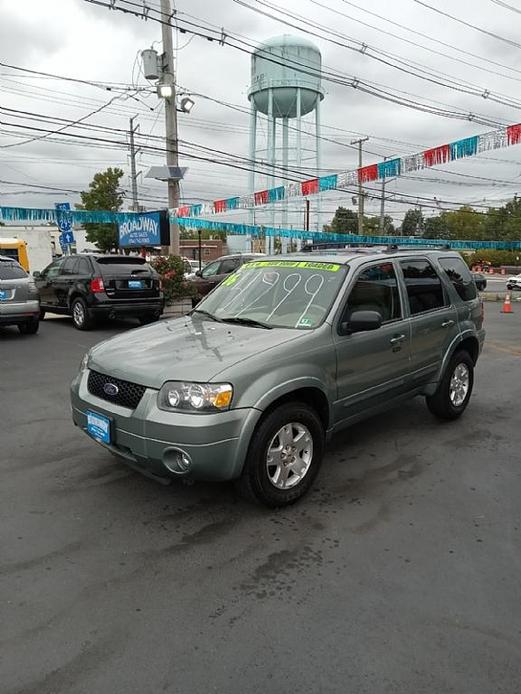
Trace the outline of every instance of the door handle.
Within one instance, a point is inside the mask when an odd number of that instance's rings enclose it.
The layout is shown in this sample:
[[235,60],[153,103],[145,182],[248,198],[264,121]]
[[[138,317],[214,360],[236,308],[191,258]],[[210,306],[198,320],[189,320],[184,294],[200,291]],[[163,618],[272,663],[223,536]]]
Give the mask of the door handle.
[[454,325],[456,321],[452,320],[446,320],[448,321],[444,321],[441,325],[441,327],[450,327]]
[[392,337],[389,341],[391,345],[396,345],[400,343],[404,340],[406,339],[406,335],[402,334],[400,335],[399,335]]

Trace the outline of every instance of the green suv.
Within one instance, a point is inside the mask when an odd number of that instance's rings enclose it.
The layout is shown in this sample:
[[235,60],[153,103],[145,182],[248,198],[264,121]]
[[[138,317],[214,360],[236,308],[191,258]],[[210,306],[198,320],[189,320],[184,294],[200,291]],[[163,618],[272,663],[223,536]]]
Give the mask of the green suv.
[[270,506],[282,506],[296,501],[310,488],[319,470],[328,438],[344,427],[412,397],[423,394],[432,413],[442,419],[457,419],[467,407],[473,387],[474,369],[484,341],[482,304],[467,266],[456,252],[434,250],[346,251],[341,255],[294,254],[247,262],[209,294],[189,316],[127,332],[95,346],[85,357],[71,387],[73,419],[76,425],[103,446],[144,473],[160,477],[213,480],[235,480],[244,495]]

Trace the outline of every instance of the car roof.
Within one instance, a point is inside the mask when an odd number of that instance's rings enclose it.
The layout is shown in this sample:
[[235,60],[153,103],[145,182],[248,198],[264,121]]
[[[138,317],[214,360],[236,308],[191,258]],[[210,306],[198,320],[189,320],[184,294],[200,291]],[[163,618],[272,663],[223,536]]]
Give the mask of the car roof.
[[404,247],[389,250],[385,247],[370,248],[365,247],[351,249],[347,248],[341,249],[333,249],[325,251],[304,251],[288,254],[272,256],[267,257],[272,260],[280,260],[284,258],[299,261],[345,264],[349,264],[357,260],[357,264],[368,261],[388,259],[396,257],[408,257],[416,255],[432,257],[453,257],[459,255],[457,251],[449,249],[439,249],[415,247],[410,248]]

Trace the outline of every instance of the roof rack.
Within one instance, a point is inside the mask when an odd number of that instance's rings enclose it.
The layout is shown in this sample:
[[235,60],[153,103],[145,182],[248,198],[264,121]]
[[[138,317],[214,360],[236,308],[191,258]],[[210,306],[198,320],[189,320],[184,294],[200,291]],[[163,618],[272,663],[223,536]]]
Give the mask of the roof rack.
[[302,252],[311,252],[345,251],[351,253],[371,253],[380,252],[384,253],[437,250],[442,251],[451,250],[450,245],[446,243],[436,244],[395,244],[370,243],[358,244],[356,242],[334,243],[317,243],[309,242],[302,247]]

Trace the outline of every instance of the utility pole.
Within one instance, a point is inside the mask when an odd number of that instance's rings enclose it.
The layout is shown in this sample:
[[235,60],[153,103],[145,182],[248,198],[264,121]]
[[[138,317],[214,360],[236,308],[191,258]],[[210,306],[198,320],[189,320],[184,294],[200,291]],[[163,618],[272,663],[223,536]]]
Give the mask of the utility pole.
[[134,133],[138,128],[134,129],[134,121],[136,117],[132,117],[130,120],[130,154],[131,176],[132,202],[132,208],[135,212],[139,211],[138,193],[137,186],[136,161],[136,153],[134,138]]
[[309,199],[306,198],[305,203],[305,214],[304,225],[305,231],[309,231],[310,223],[310,203]]
[[[171,4],[171,0],[161,0],[163,59],[163,67],[162,84],[171,86],[171,93],[169,97],[164,99],[165,103],[166,149],[167,166],[178,167],[178,145],[175,73],[173,51],[172,29],[170,22],[173,15]],[[169,254],[178,256],[180,252],[179,233],[179,227],[177,223],[170,221],[170,235]],[[177,208],[179,203],[179,180],[168,179],[168,208]]]
[[[385,185],[386,181],[385,176],[382,178],[382,182],[381,201],[380,210],[379,229],[380,235],[383,235],[384,229],[385,204]],[[386,161],[387,157],[384,157],[384,161]]]
[[[364,206],[364,194],[362,184],[359,178],[358,187],[358,234],[363,236],[363,228]],[[363,164],[362,155],[362,145],[370,138],[366,137],[357,140],[350,141],[352,145],[358,145],[359,155],[359,168],[362,168]]]

